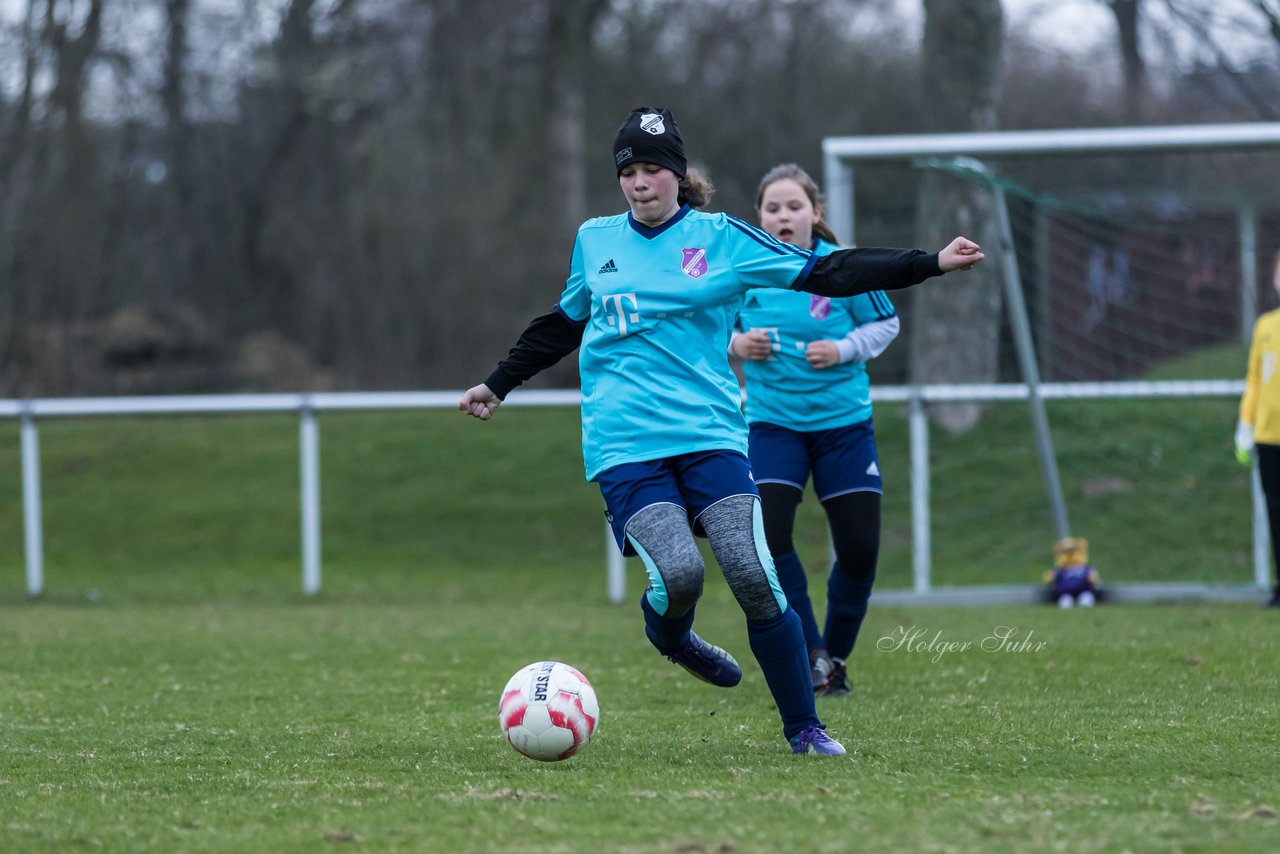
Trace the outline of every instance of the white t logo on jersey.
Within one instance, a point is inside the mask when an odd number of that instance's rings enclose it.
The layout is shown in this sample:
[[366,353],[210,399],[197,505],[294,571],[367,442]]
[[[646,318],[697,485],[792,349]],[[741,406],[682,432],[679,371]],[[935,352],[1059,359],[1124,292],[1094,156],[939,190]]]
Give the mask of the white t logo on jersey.
[[610,326],[617,326],[619,337],[628,334],[628,321],[633,324],[638,323],[640,318],[639,314],[635,311],[629,311],[624,304],[624,300],[629,301],[632,309],[638,309],[638,301],[635,293],[606,295],[602,298],[607,321]]
[[1263,383],[1269,383],[1271,378],[1275,374],[1277,363],[1277,356],[1275,352],[1267,351],[1263,353],[1261,368],[1261,378]]
[[774,354],[781,349],[781,336],[778,327],[756,327],[754,331],[761,331],[767,334],[771,341],[771,352],[766,360],[776,360],[777,358]]

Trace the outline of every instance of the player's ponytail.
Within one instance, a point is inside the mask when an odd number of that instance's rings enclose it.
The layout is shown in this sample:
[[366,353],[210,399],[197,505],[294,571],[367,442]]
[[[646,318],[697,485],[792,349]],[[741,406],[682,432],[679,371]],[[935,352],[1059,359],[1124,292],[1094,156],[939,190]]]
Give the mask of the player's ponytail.
[[821,239],[829,243],[839,246],[840,242],[824,218],[822,218],[814,222],[812,232]]
[[709,178],[695,168],[688,168],[685,178],[681,179],[679,186],[678,200],[679,204],[687,204],[694,208],[702,208],[708,204],[715,192],[715,187]]

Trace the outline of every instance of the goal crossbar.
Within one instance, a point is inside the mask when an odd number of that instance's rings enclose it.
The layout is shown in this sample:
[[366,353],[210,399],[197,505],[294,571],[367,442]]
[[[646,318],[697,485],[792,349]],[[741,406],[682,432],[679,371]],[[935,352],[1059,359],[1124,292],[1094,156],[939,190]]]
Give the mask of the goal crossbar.
[[837,235],[856,243],[854,187],[854,163],[884,161],[910,162],[920,158],[966,156],[972,157],[995,156],[1097,155],[1157,151],[1196,152],[1280,148],[1280,122],[1258,122],[1099,128],[1076,128],[1039,130],[825,137],[822,143],[827,220]]
[[921,156],[1082,154],[1171,150],[1209,150],[1280,146],[1280,122],[1214,124],[976,132],[932,134],[827,137],[823,141],[823,155],[847,160],[898,159]]

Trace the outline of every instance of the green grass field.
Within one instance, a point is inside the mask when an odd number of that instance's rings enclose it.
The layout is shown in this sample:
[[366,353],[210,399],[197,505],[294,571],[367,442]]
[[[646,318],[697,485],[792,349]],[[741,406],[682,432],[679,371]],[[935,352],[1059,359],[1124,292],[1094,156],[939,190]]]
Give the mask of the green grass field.
[[[47,596],[31,603],[24,595],[17,426],[0,450],[0,851],[316,851],[686,851],[1271,851],[1280,829],[1278,614],[1249,605],[1105,606],[1098,609],[873,607],[853,661],[855,696],[821,700],[820,712],[851,753],[842,759],[789,756],[735,605],[711,568],[698,629],[739,656],[747,675],[732,691],[703,686],[653,652],[641,633],[639,568],[629,565],[626,605],[605,601],[603,520],[597,489],[581,481],[576,412],[507,408],[484,426],[449,411],[322,415],[324,593],[310,600],[300,594],[296,421],[290,417],[55,420],[41,423]],[[1050,409],[1073,523],[1107,580],[1249,581],[1248,476],[1230,458],[1234,400],[1053,405]],[[1051,535],[1023,406],[990,410],[977,436],[933,435],[936,583],[1038,583]],[[602,704],[602,726],[585,754],[550,766],[519,757],[499,735],[497,694],[512,671],[542,657],[569,661],[593,679]],[[907,587],[910,570],[903,413],[886,405],[876,415],[887,491],[880,587]],[[812,571],[821,574],[826,538],[812,497],[804,503],[799,542]]]
[[[1246,606],[1105,607],[1089,612],[1023,608],[874,610],[854,660],[855,696],[821,700],[821,714],[851,750],[846,758],[793,757],[785,752],[774,711],[723,585],[713,585],[699,616],[700,629],[747,661],[744,684],[728,691],[699,684],[646,647],[635,608],[611,606],[568,583],[515,574],[505,586],[461,581],[436,600],[420,589],[395,598],[86,606],[62,603],[6,607],[0,636],[6,653],[0,671],[0,850],[306,851],[345,842],[357,850],[452,851],[775,851],[1274,850],[1280,805],[1277,765],[1277,615]],[[542,657],[569,660],[592,677],[602,703],[601,727],[585,753],[559,764],[534,763],[507,747],[496,720],[497,693],[515,668]],[[1017,630],[1003,650],[981,648],[1003,625]],[[920,648],[929,642],[973,645],[943,654]],[[903,632],[922,632],[913,644],[894,649]]]

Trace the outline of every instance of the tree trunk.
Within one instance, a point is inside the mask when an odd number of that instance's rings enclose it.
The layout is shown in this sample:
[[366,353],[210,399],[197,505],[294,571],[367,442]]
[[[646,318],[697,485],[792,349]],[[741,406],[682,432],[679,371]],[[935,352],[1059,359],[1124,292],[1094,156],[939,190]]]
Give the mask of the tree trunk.
[[12,396],[17,386],[17,377],[9,374],[16,359],[13,336],[17,323],[19,281],[17,274],[18,236],[21,232],[22,214],[31,180],[22,181],[20,165],[27,159],[27,142],[31,128],[38,50],[35,17],[36,0],[27,0],[22,27],[23,60],[18,100],[13,109],[6,132],[0,136],[0,368],[0,396]]
[[[958,233],[978,241],[990,252],[988,262],[962,277],[926,284],[910,292],[910,375],[913,383],[993,383],[998,377],[998,350],[1002,305],[993,212],[988,188],[934,170],[924,175],[920,187],[919,222],[920,244],[931,249],[942,248]],[[929,123],[935,132],[994,130],[1002,44],[1002,8],[999,0],[924,0],[926,16],[923,47],[923,89],[933,108]],[[932,417],[949,430],[964,431],[976,424],[982,407],[974,402],[931,406]]]
[[[175,274],[170,281],[175,283],[196,274],[201,265],[195,262],[195,250],[200,240],[193,213],[194,191],[190,156],[192,135],[186,107],[186,67],[189,50],[188,31],[189,0],[166,0],[168,31],[163,70],[161,98],[166,119],[167,148],[170,176],[169,184],[173,210],[173,221],[177,223],[175,239],[170,246]],[[176,294],[175,285],[170,285],[170,297]]]
[[561,168],[556,178],[563,183],[557,192],[562,193],[562,213],[566,232],[571,233],[587,216],[587,159],[585,153],[585,96],[591,47],[591,34],[597,19],[608,6],[608,0],[554,0],[550,4],[548,23],[549,32],[548,69],[551,110],[548,111],[550,140],[552,148],[550,159]]
[[[48,155],[53,155],[60,193],[59,207],[51,216],[72,248],[60,259],[60,287],[65,289],[64,310],[72,321],[83,321],[93,316],[99,299],[97,276],[72,273],[76,268],[101,271],[102,256],[92,250],[100,231],[98,200],[100,167],[99,142],[84,121],[84,96],[88,86],[92,63],[99,55],[105,0],[91,0],[76,34],[70,18],[81,8],[77,3],[49,1],[46,6],[45,31],[55,71],[49,98],[55,114],[63,119],[60,152],[52,134],[48,138]],[[69,349],[68,363],[73,387],[92,373],[94,357],[82,347],[74,345]]]
[[1139,29],[1141,0],[1109,0],[1108,4],[1115,18],[1123,72],[1123,95],[1126,120],[1132,123],[1138,123],[1142,120],[1146,91],[1146,73],[1145,62],[1139,46]]
[[86,145],[82,123],[84,93],[87,86],[90,61],[98,52],[102,31],[103,0],[92,0],[78,35],[70,36],[68,24],[59,18],[59,6],[52,0],[46,6],[46,34],[55,56],[56,74],[50,99],[64,119],[68,150],[69,171],[74,174],[82,171],[85,164],[80,157]]

